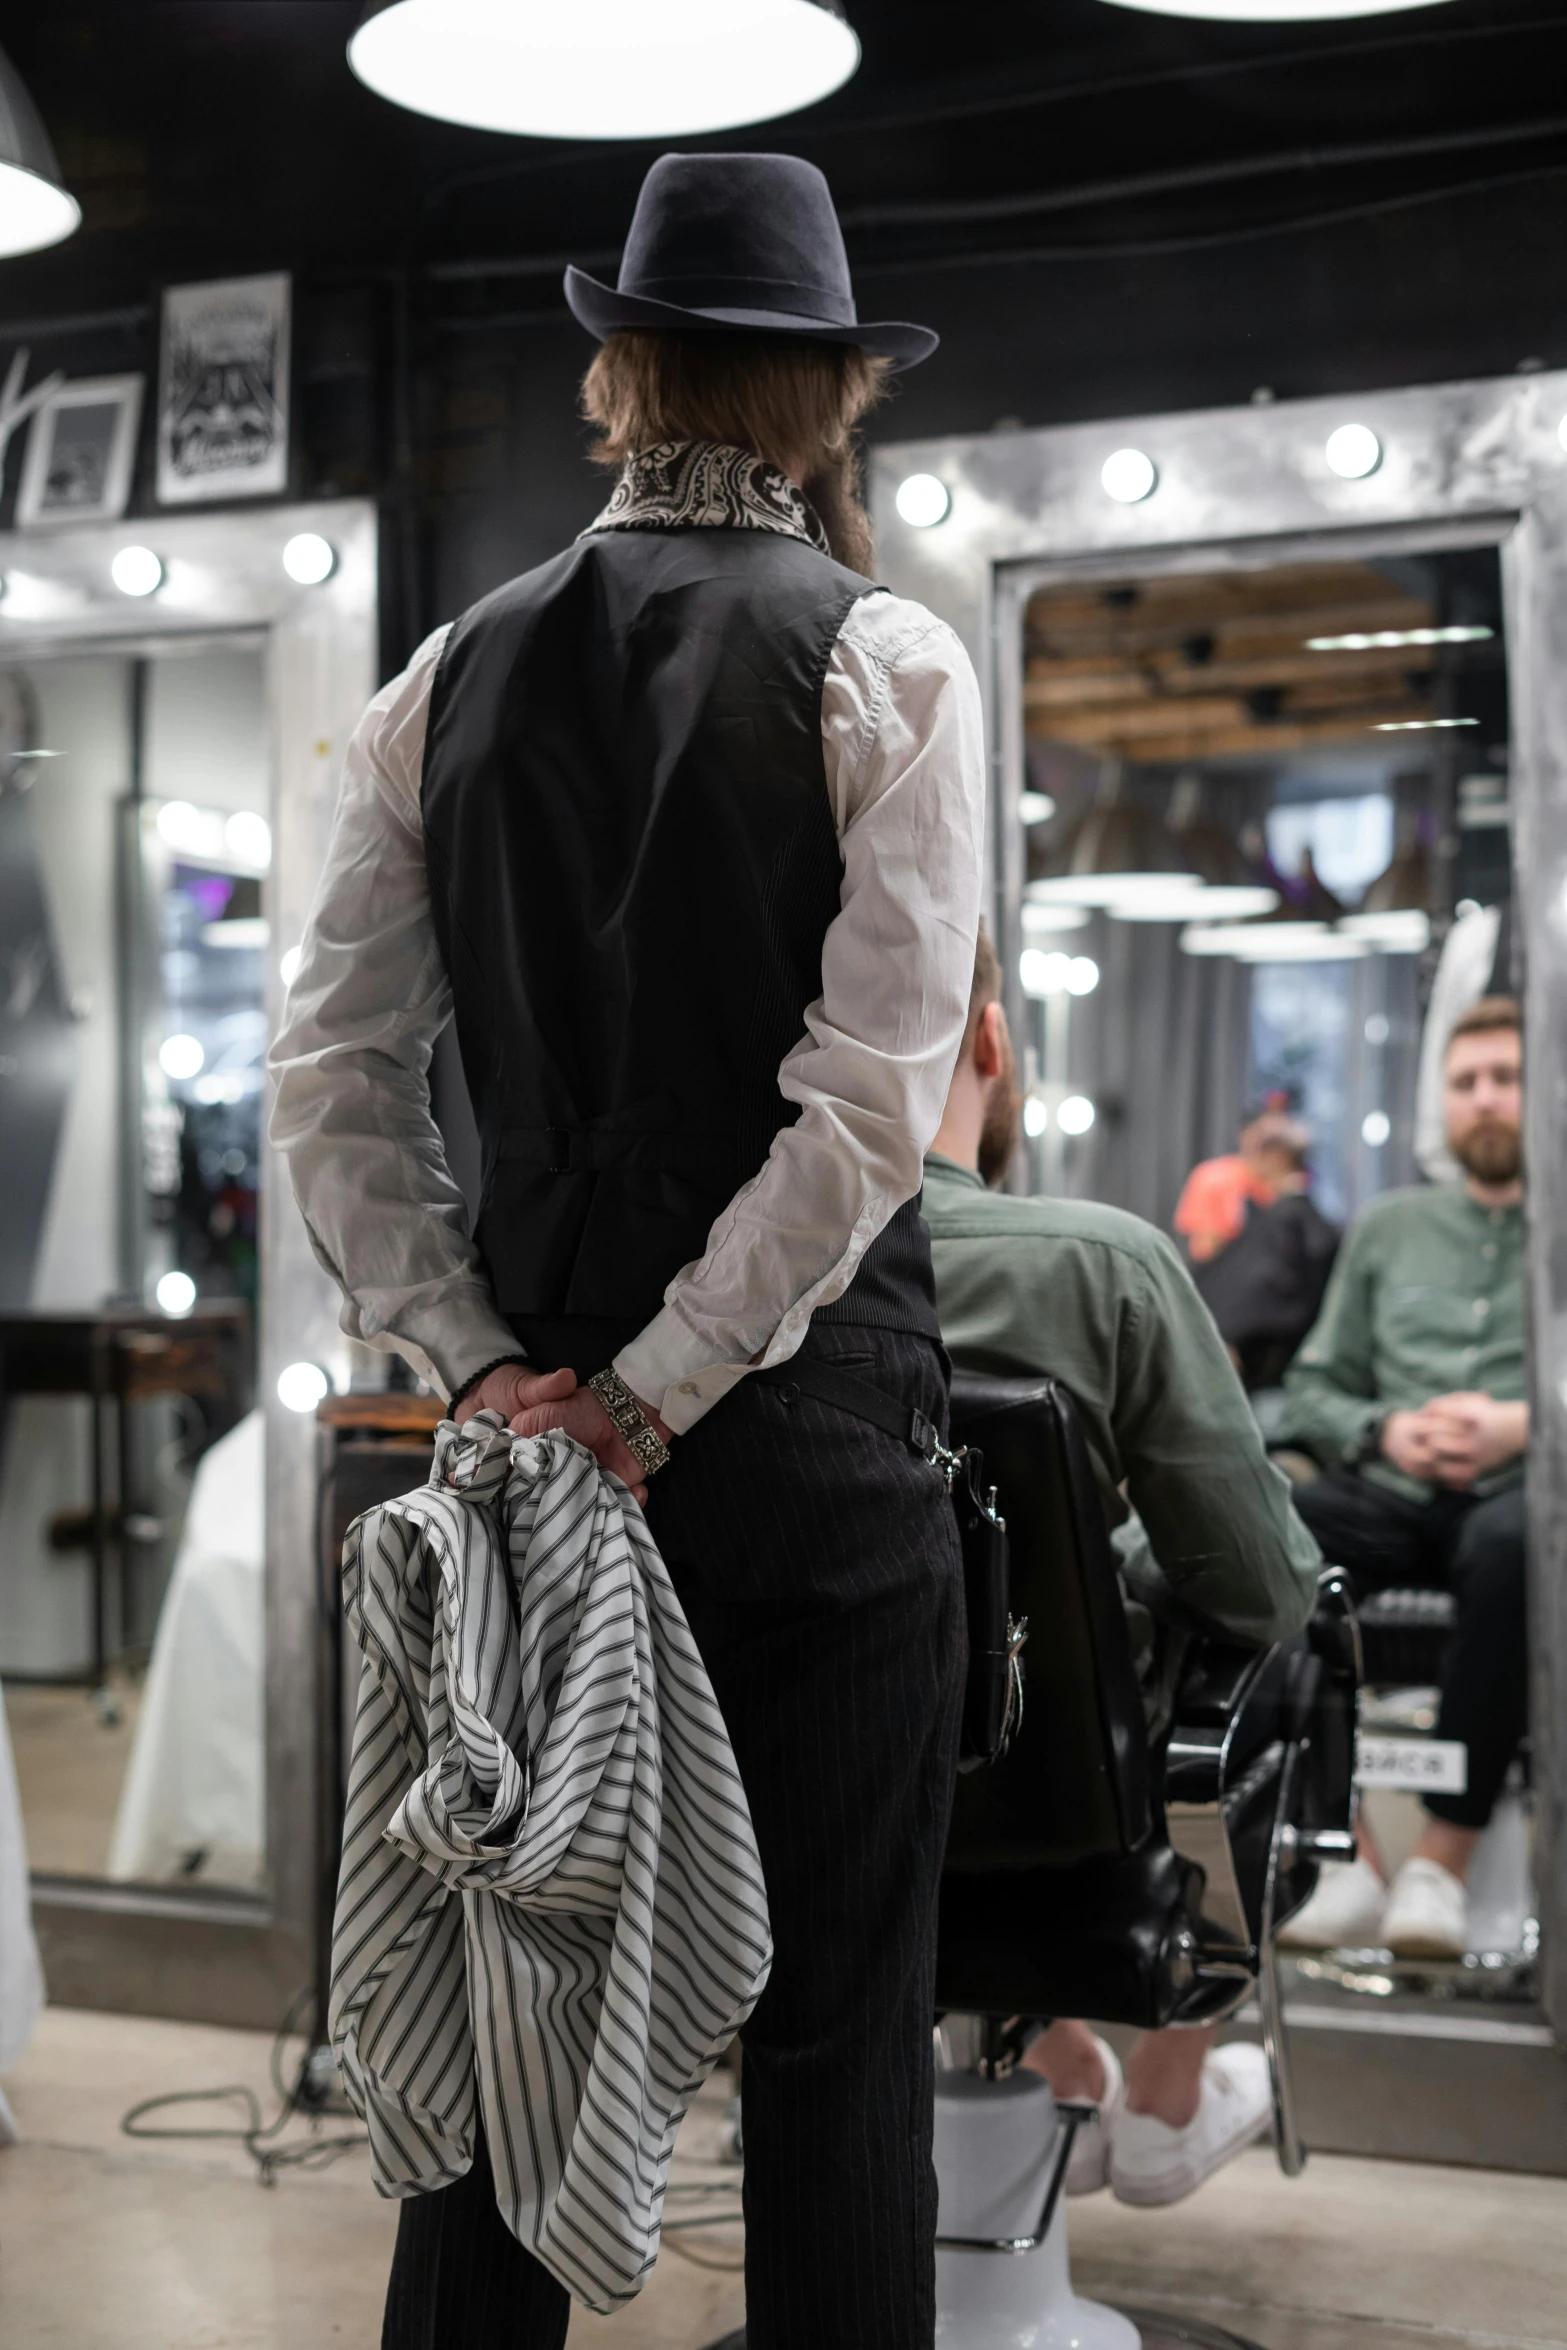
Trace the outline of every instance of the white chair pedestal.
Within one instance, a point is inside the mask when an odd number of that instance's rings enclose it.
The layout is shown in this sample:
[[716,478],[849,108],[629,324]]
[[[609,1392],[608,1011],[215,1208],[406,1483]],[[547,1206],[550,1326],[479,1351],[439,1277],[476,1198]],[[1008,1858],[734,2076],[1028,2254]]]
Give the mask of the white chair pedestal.
[[1019,2069],[996,2081],[974,2072],[939,2072],[936,2081],[935,2160],[939,2187],[936,2339],[942,2350],[1141,2350],[1139,2330],[1118,2311],[1075,2295],[1070,2279],[1064,2195],[1051,2195],[1063,2131],[1049,2085],[1037,2074]]

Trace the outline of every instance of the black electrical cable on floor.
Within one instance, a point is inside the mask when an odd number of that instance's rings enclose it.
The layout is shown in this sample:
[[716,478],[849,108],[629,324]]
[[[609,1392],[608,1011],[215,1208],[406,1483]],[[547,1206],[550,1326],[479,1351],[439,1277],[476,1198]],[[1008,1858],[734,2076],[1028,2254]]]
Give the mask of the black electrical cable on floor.
[[[278,2172],[286,2168],[317,2169],[325,2166],[342,2154],[369,2144],[363,2129],[327,2137],[316,2135],[287,2147],[273,2143],[291,2119],[307,2117],[315,2133],[324,2114],[304,2092],[305,2073],[302,2066],[291,2087],[282,2077],[282,2049],[297,2030],[302,2011],[314,2000],[309,1988],[295,1997],[275,2034],[268,2063],[280,2107],[272,2122],[265,2122],[259,2097],[247,2084],[232,2084],[210,2089],[165,2093],[139,2101],[122,2116],[120,2128],[127,2136],[149,2140],[218,2141],[241,2144],[257,2166],[259,2185],[275,2187]],[[144,2116],[174,2107],[237,2102],[247,2116],[243,2126],[145,2126]]]

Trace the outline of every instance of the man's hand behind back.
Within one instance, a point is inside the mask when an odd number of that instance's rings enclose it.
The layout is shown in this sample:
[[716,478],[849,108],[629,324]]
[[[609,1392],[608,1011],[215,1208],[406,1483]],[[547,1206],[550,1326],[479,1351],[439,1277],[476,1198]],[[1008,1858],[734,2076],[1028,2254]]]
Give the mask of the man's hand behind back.
[[[615,1428],[595,1393],[579,1385],[568,1367],[544,1375],[516,1364],[495,1369],[461,1400],[457,1414],[459,1425],[484,1408],[501,1411],[513,1432],[528,1437],[558,1427],[595,1454],[601,1465],[626,1483],[639,1504],[645,1504],[647,1491],[642,1468]],[[667,1442],[670,1436],[657,1414],[647,1414]]]
[[1382,1431],[1381,1449],[1390,1462],[1406,1474],[1460,1491],[1468,1490],[1480,1478],[1524,1453],[1528,1439],[1528,1412],[1525,1403],[1501,1403],[1483,1393],[1455,1393],[1435,1398],[1419,1410],[1391,1413]]

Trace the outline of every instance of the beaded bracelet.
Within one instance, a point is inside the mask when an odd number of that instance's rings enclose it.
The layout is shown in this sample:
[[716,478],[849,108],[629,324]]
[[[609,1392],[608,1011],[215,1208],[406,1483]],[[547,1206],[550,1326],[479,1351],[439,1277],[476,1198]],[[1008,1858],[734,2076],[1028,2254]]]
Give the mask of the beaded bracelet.
[[453,1392],[446,1406],[446,1418],[455,1420],[458,1408],[467,1396],[496,1370],[509,1365],[531,1368],[528,1357],[520,1354],[507,1354],[490,1361]]

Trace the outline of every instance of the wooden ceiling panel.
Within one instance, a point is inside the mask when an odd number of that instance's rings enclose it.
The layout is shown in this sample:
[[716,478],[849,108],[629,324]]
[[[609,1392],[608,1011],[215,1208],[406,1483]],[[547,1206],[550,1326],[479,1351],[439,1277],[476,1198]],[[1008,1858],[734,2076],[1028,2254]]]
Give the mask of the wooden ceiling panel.
[[1029,601],[1026,631],[1025,704],[1029,733],[1146,762],[1288,752],[1318,743],[1351,741],[1378,724],[1406,722],[1430,715],[1429,650],[1408,646],[1308,652],[1310,638],[1432,626],[1433,606],[1366,564],[1333,562],[1253,572],[1157,577],[1121,586],[1062,585],[1040,589]]

